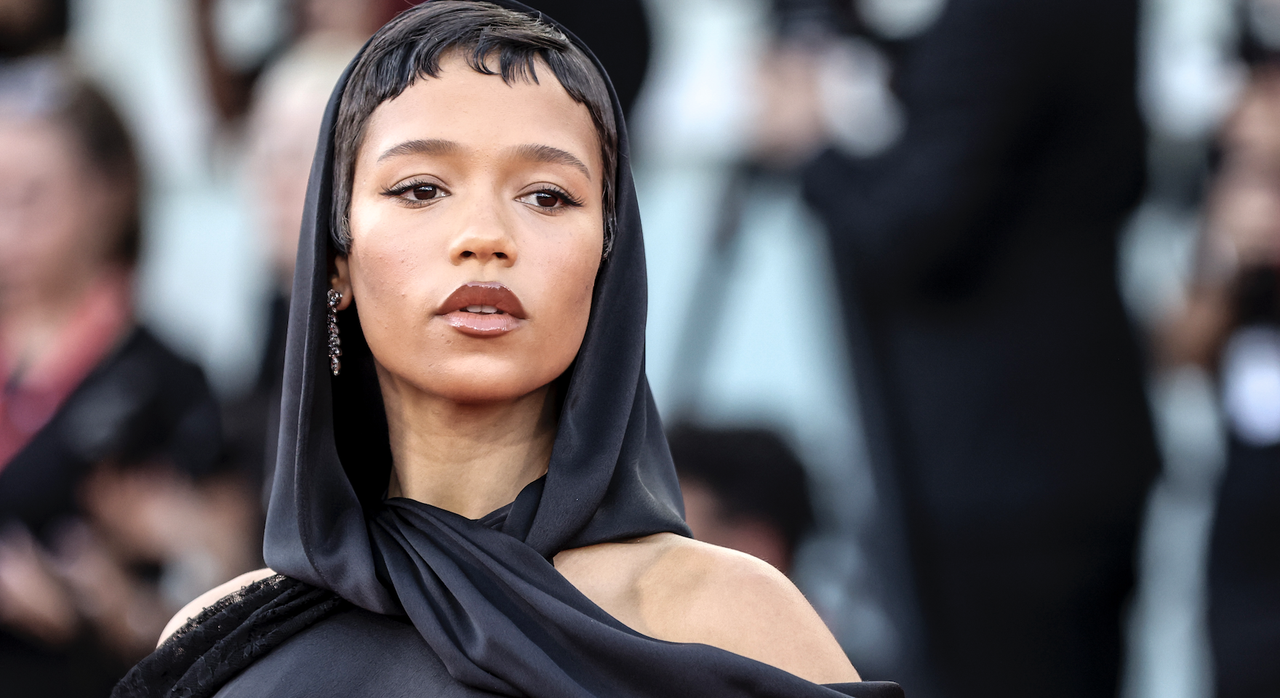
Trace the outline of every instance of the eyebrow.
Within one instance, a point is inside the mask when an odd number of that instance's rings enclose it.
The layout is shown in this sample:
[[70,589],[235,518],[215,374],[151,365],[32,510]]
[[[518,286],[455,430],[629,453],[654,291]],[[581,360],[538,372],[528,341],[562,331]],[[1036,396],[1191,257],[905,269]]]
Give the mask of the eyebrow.
[[419,139],[402,142],[388,149],[379,156],[377,162],[381,162],[392,157],[411,155],[419,155],[438,156],[454,154],[462,149],[461,145],[453,141],[441,139]]
[[565,165],[576,169],[589,179],[591,179],[590,169],[581,160],[569,152],[551,146],[538,144],[525,144],[513,148],[514,154],[523,159],[536,162]]
[[[516,157],[533,162],[564,165],[578,170],[590,180],[591,176],[589,168],[581,159],[562,149],[542,144],[526,144],[513,147],[509,151]],[[464,149],[462,145],[453,141],[442,139],[417,139],[403,142],[389,148],[379,156],[377,162],[381,162],[390,158],[411,155],[444,156],[456,154]]]

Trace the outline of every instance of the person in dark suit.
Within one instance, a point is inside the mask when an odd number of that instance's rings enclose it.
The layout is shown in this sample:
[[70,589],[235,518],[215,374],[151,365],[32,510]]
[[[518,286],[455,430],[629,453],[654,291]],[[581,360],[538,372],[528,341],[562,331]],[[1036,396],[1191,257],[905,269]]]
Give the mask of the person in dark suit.
[[1215,377],[1226,436],[1224,469],[1218,489],[1206,572],[1208,625],[1216,697],[1247,698],[1280,694],[1280,669],[1272,659],[1280,648],[1280,561],[1275,554],[1280,535],[1280,391],[1275,390],[1280,376],[1280,49],[1263,2],[1243,3],[1241,56],[1250,70],[1236,105],[1216,138],[1195,273],[1180,311],[1170,315],[1160,333],[1161,358],[1171,366],[1196,365]]
[[1116,284],[1117,236],[1144,187],[1144,132],[1135,99],[1137,8],[1136,0],[951,0],[928,30],[891,46],[895,90],[908,119],[898,144],[872,159],[853,159],[832,150],[819,155],[804,171],[805,195],[828,227],[875,462],[901,520],[929,663],[940,693],[949,696],[1074,696],[1115,694],[1121,661],[1122,607],[1133,586],[1133,561],[1144,500],[1160,464],[1143,389],[1143,363]]

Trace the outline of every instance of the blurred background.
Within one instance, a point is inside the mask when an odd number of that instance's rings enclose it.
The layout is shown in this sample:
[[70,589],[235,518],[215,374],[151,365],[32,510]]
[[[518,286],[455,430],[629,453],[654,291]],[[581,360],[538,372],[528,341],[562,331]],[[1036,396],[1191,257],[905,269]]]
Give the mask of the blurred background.
[[[899,680],[913,698],[1009,695],[1191,698],[1280,695],[1280,277],[1280,0],[550,0],[535,4],[597,48],[627,109],[649,261],[648,373],[668,430],[696,536],[755,554],[789,573],[816,606],[865,678]],[[5,695],[104,696],[127,667],[147,653],[170,615],[201,592],[260,564],[261,528],[283,364],[283,329],[306,180],[324,105],[347,60],[407,0],[0,0],[0,681]]]

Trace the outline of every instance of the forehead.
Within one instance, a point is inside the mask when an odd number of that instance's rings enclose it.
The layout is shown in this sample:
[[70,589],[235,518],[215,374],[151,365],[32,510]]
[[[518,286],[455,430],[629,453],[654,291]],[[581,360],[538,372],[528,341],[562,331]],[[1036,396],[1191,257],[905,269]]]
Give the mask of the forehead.
[[359,156],[361,160],[373,158],[398,144],[411,140],[438,139],[454,141],[475,152],[493,152],[533,144],[553,147],[573,154],[589,165],[593,180],[599,180],[602,169],[599,138],[587,108],[573,99],[560,84],[548,66],[539,62],[538,82],[517,78],[508,83],[499,76],[478,73],[459,58],[447,58],[441,61],[439,78],[419,78],[399,96],[378,106],[367,123]]

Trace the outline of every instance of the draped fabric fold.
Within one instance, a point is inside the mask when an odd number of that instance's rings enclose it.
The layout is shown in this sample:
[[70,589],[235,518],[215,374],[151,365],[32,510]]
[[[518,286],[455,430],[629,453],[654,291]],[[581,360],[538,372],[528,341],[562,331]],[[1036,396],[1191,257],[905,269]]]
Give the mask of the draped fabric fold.
[[443,510],[411,500],[391,500],[373,523],[374,548],[386,555],[393,586],[409,618],[453,676],[467,685],[505,696],[552,696],[568,698],[696,695],[723,697],[837,696],[838,688],[818,686],[782,671],[706,645],[673,643],[652,639],[626,627],[587,599],[530,546],[500,531]]

